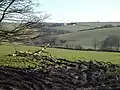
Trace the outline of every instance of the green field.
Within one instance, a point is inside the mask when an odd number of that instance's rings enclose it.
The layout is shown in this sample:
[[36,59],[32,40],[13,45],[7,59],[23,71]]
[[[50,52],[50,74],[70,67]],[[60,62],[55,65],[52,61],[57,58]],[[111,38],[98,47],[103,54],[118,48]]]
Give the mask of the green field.
[[67,25],[63,26],[60,26],[52,28],[58,30],[63,30],[73,32],[73,33],[79,30],[87,29],[95,27],[93,25],[93,27],[81,25]]
[[79,22],[78,25],[86,25],[96,27],[105,25],[109,24],[114,25],[120,25],[120,22]]
[[[107,62],[111,62],[115,64],[120,64],[120,53],[106,52],[98,52],[88,51],[90,52],[84,51],[78,51],[70,50],[58,49],[52,48],[48,48],[44,51],[47,51],[54,56],[61,58],[65,58],[71,60],[94,60]],[[26,67],[30,66],[34,67],[35,65],[31,63],[35,63],[38,64],[39,62],[40,61],[32,60],[33,61],[29,60],[27,60],[31,62],[22,62],[25,61],[24,58],[9,57],[5,55],[8,55],[6,54],[14,53],[15,50],[13,46],[10,46],[9,44],[7,45],[0,45],[0,65],[9,66],[22,67]],[[26,46],[22,46],[22,45],[20,46],[16,46],[17,51],[28,51],[28,50],[32,52],[33,51],[40,49],[40,47]]]
[[[18,58],[14,57],[10,57],[5,55],[16,53],[15,52],[15,47],[14,49],[13,45],[7,44],[2,44],[4,45],[0,45],[0,64],[1,66],[5,66],[20,67],[24,67],[25,68],[29,66],[34,67],[35,65],[36,64],[38,64],[38,61],[32,60],[32,61],[27,59],[25,60],[25,58],[17,57]],[[16,50],[19,51],[26,51],[30,50],[33,51],[37,49],[35,47],[21,46],[23,45],[19,46],[16,46]],[[27,60],[30,62],[27,62],[25,61]],[[32,63],[36,63],[34,64]]]
[[72,33],[77,31],[77,30],[90,29],[88,28],[98,27],[110,24],[116,26],[116,25],[120,25],[120,22],[79,22],[75,25],[67,25],[63,26],[51,27],[54,29],[59,30],[63,30],[72,32]]
[[[84,47],[82,48],[94,48],[92,47],[93,43],[93,40],[96,39],[98,41],[102,41],[109,35],[113,35],[120,36],[120,27],[116,27],[104,28],[99,29],[87,30],[84,31],[84,29],[89,29],[94,27],[98,27],[110,24],[116,26],[116,25],[120,25],[120,22],[79,22],[81,23],[77,23],[76,25],[70,25],[62,26],[54,27],[54,29],[58,30],[62,30],[69,31],[72,33],[68,33],[59,35],[56,36],[61,40],[67,40],[69,45],[75,46],[79,44],[82,46]],[[81,31],[77,32],[79,31],[77,30],[83,30]]]
[[120,36],[120,27],[115,27],[113,28],[109,28],[99,29],[88,31],[84,31],[71,33],[60,35],[59,34],[59,39],[64,40],[68,40],[68,43],[72,45],[80,44],[85,48],[92,48],[94,38],[95,39],[99,40],[97,41],[102,41],[103,40],[109,35],[116,35]]

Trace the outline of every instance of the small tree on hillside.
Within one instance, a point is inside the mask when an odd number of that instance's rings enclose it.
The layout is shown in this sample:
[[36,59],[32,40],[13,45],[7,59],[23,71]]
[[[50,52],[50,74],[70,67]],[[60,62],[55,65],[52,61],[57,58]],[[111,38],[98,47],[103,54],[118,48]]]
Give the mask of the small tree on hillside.
[[120,37],[115,35],[108,35],[110,36],[106,37],[102,44],[101,49],[104,50],[114,50],[118,51],[120,46]]
[[97,49],[99,42],[95,37],[93,40],[93,45],[92,45],[95,51]]

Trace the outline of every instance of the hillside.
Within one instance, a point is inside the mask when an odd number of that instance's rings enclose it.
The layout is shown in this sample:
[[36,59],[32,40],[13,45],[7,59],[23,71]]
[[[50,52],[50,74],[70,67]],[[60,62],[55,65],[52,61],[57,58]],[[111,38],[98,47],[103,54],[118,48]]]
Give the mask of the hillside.
[[120,36],[120,27],[113,27],[115,28],[110,28],[98,29],[90,31],[85,31],[70,33],[62,35],[59,35],[59,39],[64,40],[68,40],[68,43],[72,45],[80,44],[84,47],[87,48],[91,48],[92,46],[93,40],[96,39],[100,41],[105,39],[108,35],[116,35]]
[[[92,48],[94,38],[95,39],[98,41],[102,41],[109,35],[115,35],[120,36],[119,34],[120,32],[120,26],[119,28],[120,22],[79,22],[77,23],[70,24],[68,25],[64,25],[60,26],[52,27],[52,29],[56,29],[57,31],[59,30],[71,32],[72,33],[67,33],[59,35],[54,35],[60,40],[67,40],[67,43],[63,43],[65,44],[63,46],[67,44],[71,45],[72,46],[78,45],[79,44],[83,46],[85,48]],[[104,28],[104,26],[106,26],[107,24],[108,26],[111,25],[111,27]],[[98,28],[101,27],[103,28]]]
[[120,22],[78,22],[74,23],[70,23],[66,25],[64,25],[53,27],[50,29],[63,30],[73,32],[75,32],[79,30],[90,29],[90,28],[99,27],[106,25],[114,25],[112,26],[120,25]]
[[63,26],[54,27],[51,29],[61,30],[73,32],[77,32],[75,31],[86,29],[93,28],[94,26],[91,27],[91,26],[78,25],[67,25]]
[[115,25],[120,25],[120,22],[79,22],[78,25],[93,26],[95,27],[99,26],[108,25],[108,24]]
[[[66,46],[66,44],[68,44],[74,47],[75,46],[79,44],[82,45],[83,48],[94,48],[92,47],[93,43],[93,40],[96,39],[98,41],[102,41],[109,35],[115,35],[120,36],[119,34],[120,32],[120,22],[77,22],[75,23],[65,23],[67,24],[61,23],[48,23],[45,25],[47,26],[42,29],[40,28],[36,28],[37,30],[36,34],[37,33],[41,32],[41,37],[36,41],[35,42],[35,43],[40,45],[44,43],[48,43],[49,42],[51,38],[49,37],[54,37],[58,38],[53,40],[58,40],[53,44],[58,43],[55,45],[62,46]],[[13,24],[9,23],[2,23],[6,26],[8,26],[12,28],[13,26]],[[61,44],[60,40],[65,40],[68,42]],[[111,27],[103,27],[107,25]],[[45,37],[46,39],[43,41],[42,41]]]

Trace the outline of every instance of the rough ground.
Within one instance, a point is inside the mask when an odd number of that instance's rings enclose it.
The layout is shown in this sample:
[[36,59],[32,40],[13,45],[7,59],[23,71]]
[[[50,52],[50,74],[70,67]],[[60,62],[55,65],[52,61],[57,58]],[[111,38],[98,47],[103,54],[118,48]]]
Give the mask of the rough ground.
[[[50,58],[46,56],[42,56],[40,63],[41,63],[38,69],[28,68],[29,69],[24,69],[9,67],[0,67],[0,90],[81,90],[86,89],[84,90],[97,89],[119,89],[120,87],[120,79],[119,75],[117,75],[116,69],[120,68],[116,65],[110,63],[106,63],[94,61],[85,62],[87,61],[79,61],[79,60],[76,62],[69,61],[65,59],[64,59],[57,58],[57,59]],[[39,58],[41,57],[36,57]]]

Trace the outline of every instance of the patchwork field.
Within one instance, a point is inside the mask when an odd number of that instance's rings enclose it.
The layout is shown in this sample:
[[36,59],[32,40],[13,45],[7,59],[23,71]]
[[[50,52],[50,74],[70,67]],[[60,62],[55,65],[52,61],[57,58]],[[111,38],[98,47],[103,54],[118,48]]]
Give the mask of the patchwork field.
[[[58,39],[59,40],[68,40],[66,41],[68,42],[63,44],[64,47],[67,43],[68,44],[72,46],[80,45],[84,48],[92,48],[94,39],[96,39],[98,41],[102,41],[109,35],[113,35],[120,36],[120,27],[118,27],[117,28],[117,24],[119,26],[120,24],[120,22],[78,22],[77,24],[69,25],[56,26],[50,27],[48,26],[47,28],[51,28],[50,29],[50,30],[48,29],[48,32],[47,29],[46,30],[44,33],[46,33],[50,36],[54,37],[55,35]],[[114,27],[94,29],[91,30],[91,28],[94,28],[103,26],[106,25],[111,25],[116,26]],[[5,27],[7,26],[11,28],[15,25],[11,23],[7,24],[9,23],[2,23],[6,26]],[[41,29],[38,28],[38,32],[36,33],[41,32]],[[60,46],[60,45],[58,42],[57,44]]]
[[120,27],[113,27],[115,28],[111,28],[97,29],[89,31],[83,31],[71,33],[60,35],[59,34],[59,39],[64,40],[68,40],[68,43],[72,45],[75,45],[80,44],[85,48],[92,48],[94,38],[95,39],[99,41],[100,41],[104,40],[108,35],[115,35],[120,36],[119,32],[120,34]]
[[61,40],[67,40],[67,44],[72,45],[70,46],[75,46],[79,44],[84,48],[94,48],[92,47],[94,39],[96,39],[98,41],[103,41],[107,36],[112,35],[120,36],[119,34],[120,32],[120,27],[112,27],[106,28],[90,29],[93,28],[100,27],[106,25],[111,25],[115,26],[120,25],[120,22],[79,22],[79,23],[71,25],[60,26],[52,27],[52,28],[57,30],[68,31],[72,33],[67,33],[59,35],[57,35],[55,36]]
[[72,24],[74,25],[69,25],[61,26],[53,27],[53,29],[59,30],[63,30],[67,31],[76,32],[77,30],[90,29],[88,28],[98,27],[106,25],[110,25],[109,24],[114,26],[119,25],[120,25],[120,22],[78,22],[76,25]]

